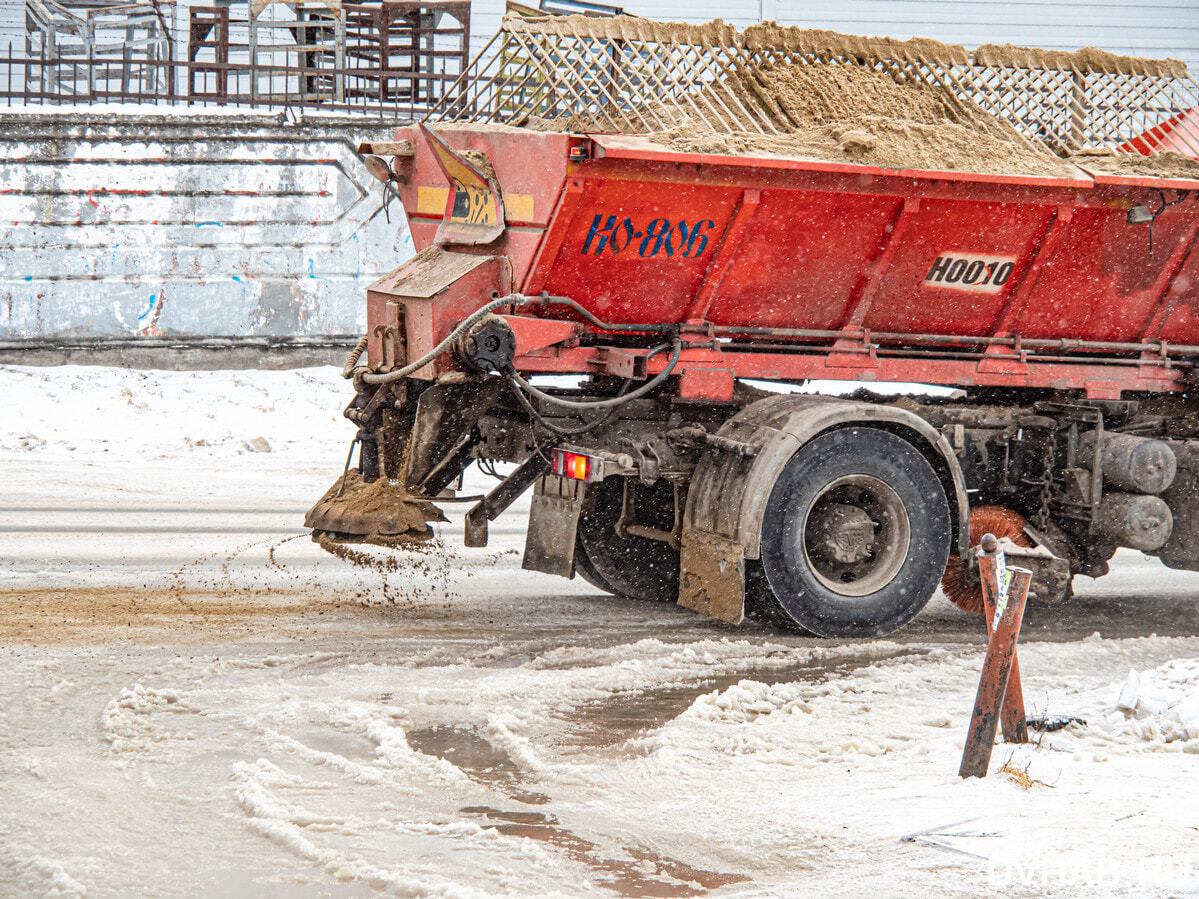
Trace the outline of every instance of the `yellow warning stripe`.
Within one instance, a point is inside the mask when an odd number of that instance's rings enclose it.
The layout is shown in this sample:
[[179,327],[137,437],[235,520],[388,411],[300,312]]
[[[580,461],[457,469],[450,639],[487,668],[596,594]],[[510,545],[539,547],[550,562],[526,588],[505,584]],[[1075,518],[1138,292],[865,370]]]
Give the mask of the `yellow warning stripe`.
[[417,214],[443,215],[448,201],[448,188],[424,186],[419,186],[417,197]]
[[[449,189],[444,187],[418,186],[416,214],[440,216],[444,214],[449,197]],[[533,220],[534,210],[534,199],[532,195],[504,192],[503,197],[506,218],[510,221],[529,222]]]

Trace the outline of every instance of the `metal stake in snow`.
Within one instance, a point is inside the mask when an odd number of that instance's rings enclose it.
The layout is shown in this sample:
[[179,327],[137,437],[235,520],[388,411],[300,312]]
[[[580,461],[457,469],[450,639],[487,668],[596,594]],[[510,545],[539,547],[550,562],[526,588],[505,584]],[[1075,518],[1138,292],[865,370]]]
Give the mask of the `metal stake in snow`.
[[1001,719],[1005,740],[1015,743],[1029,742],[1016,648],[1031,577],[1029,569],[1008,568],[997,538],[990,533],[982,537],[978,558],[988,629],[988,646],[959,773],[961,777],[983,777],[987,775],[997,727]]

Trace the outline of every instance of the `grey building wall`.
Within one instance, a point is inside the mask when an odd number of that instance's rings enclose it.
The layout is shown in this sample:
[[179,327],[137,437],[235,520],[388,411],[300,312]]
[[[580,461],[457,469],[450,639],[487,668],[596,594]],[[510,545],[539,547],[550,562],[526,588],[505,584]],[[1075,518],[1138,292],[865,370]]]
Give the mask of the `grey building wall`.
[[394,130],[366,122],[285,123],[270,117],[191,115],[123,117],[65,110],[59,113],[17,114],[1,112],[0,203],[0,338],[21,339],[70,336],[236,335],[240,336],[360,334],[364,326],[364,287],[412,254],[400,204],[392,205],[390,224],[382,207],[382,186],[367,173],[355,151],[358,141],[394,137]]

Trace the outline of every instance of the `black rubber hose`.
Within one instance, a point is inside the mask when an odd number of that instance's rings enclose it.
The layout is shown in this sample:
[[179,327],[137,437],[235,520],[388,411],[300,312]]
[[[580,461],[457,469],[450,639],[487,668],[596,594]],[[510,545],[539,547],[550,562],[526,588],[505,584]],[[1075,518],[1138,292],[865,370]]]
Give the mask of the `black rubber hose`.
[[682,349],[682,342],[676,339],[672,345],[672,355],[663,370],[640,387],[624,395],[605,399],[582,401],[566,400],[546,393],[534,387],[513,369],[508,372],[508,377],[519,387],[547,404],[575,411],[590,411],[594,409],[616,407],[645,395],[658,387],[671,375],[679,360]]
[[433,361],[440,355],[451,347],[457,338],[476,322],[495,309],[504,306],[519,303],[519,298],[509,296],[494,299],[463,320],[435,347],[419,359],[393,371],[381,374],[368,372],[360,374],[363,381],[370,384],[383,384],[402,379]]

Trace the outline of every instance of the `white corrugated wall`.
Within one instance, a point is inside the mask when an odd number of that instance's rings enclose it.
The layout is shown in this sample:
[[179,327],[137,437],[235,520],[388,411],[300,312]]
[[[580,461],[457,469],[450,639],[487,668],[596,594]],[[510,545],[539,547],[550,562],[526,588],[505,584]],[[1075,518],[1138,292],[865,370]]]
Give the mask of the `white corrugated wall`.
[[0,55],[6,55],[11,43],[14,53],[20,53],[24,46],[25,36],[25,0],[0,0]]
[[[788,25],[824,28],[852,33],[904,37],[919,35],[971,46],[989,42],[1010,43],[1060,49],[1075,49],[1090,45],[1119,53],[1151,57],[1172,57],[1186,61],[1193,75],[1199,77],[1199,0],[1158,0],[1136,3],[1120,3],[1113,0],[1054,0],[1050,2],[1007,2],[1003,0],[808,0],[802,3],[785,0],[692,0],[686,3],[668,0],[628,0],[624,5],[629,12],[658,19],[698,22],[720,17],[740,28],[769,18]],[[24,45],[24,0],[0,0],[0,50]],[[478,50],[498,28],[505,0],[475,0],[472,18],[472,45]],[[179,28],[186,31],[186,8],[193,0],[179,0]]]
[[[686,3],[667,0],[628,0],[624,5],[627,12],[663,20],[698,22],[719,18],[739,27],[771,19],[786,25],[823,28],[857,34],[905,38],[918,35],[973,47],[983,43],[1005,43],[1068,50],[1092,45],[1117,53],[1149,57],[1172,57],[1187,62],[1193,76],[1199,77],[1199,0],[1158,0],[1154,2],[1120,3],[1109,0],[1055,0],[1051,2],[1006,2],[1002,0],[808,0],[802,3],[783,0],[692,0]],[[503,0],[475,0],[472,25],[474,47],[478,49],[497,30],[504,6]]]

